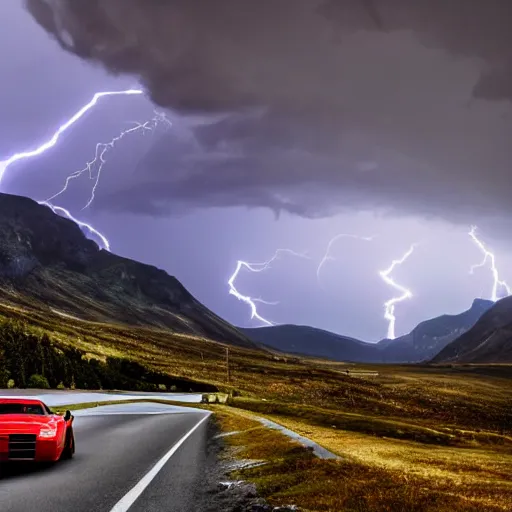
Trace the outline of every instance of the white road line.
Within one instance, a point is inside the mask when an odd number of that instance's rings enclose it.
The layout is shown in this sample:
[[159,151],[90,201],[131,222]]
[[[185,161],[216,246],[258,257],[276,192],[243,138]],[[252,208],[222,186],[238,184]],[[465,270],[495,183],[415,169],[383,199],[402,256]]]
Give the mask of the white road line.
[[110,512],[127,512],[139,497],[161,470],[172,456],[186,440],[204,421],[208,419],[211,413],[208,413],[163,456],[141,480],[124,496],[114,505]]

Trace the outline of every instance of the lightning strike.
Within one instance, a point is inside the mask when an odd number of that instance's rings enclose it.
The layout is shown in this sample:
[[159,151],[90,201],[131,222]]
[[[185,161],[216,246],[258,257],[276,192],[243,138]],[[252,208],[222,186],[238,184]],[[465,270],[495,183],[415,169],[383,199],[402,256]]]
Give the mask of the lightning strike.
[[396,318],[394,314],[396,304],[413,297],[411,291],[403,286],[395,282],[391,276],[391,274],[396,267],[403,264],[412,254],[417,244],[413,244],[405,254],[399,260],[393,260],[390,266],[385,270],[379,272],[380,275],[384,282],[402,294],[391,299],[384,304],[385,311],[384,318],[389,322],[388,324],[387,339],[395,339],[395,328]]
[[342,238],[351,238],[359,240],[367,241],[371,241],[376,237],[374,236],[368,237],[364,237],[356,235],[350,234],[342,234],[335,235],[329,242],[326,251],[318,266],[316,271],[317,279],[318,281],[320,278],[320,273],[324,265],[329,261],[333,261],[336,259],[332,256],[331,252],[333,244],[338,240]]
[[[11,165],[17,162],[33,158],[41,155],[56,145],[59,140],[61,135],[65,132],[77,122],[90,110],[96,105],[101,98],[106,96],[133,95],[142,95],[144,91],[137,89],[129,89],[120,91],[105,91],[94,94],[93,98],[62,125],[57,130],[50,139],[33,149],[17,153],[4,160],[0,161],[0,185],[6,172]],[[47,200],[38,203],[49,207],[54,213],[63,215],[74,222],[81,228],[86,230],[100,240],[103,249],[110,251],[110,244],[107,238],[92,226],[73,217],[70,212],[66,209],[52,204]]]
[[84,106],[70,118],[67,122],[60,126],[50,139],[34,149],[14,154],[6,160],[0,161],[0,184],[8,168],[13,164],[19,161],[39,156],[56,145],[61,135],[78,121],[92,108],[96,105],[99,99],[105,96],[128,95],[141,95],[144,91],[137,89],[129,89],[122,91],[111,91],[99,92],[94,95],[90,102]]
[[229,290],[229,294],[234,296],[239,300],[243,302],[249,306],[251,311],[251,319],[256,319],[265,325],[270,326],[275,325],[274,323],[263,317],[258,313],[256,303],[260,303],[268,305],[275,305],[279,303],[275,302],[268,302],[262,299],[242,295],[235,287],[235,282],[241,270],[244,268],[252,272],[257,273],[270,269],[272,263],[278,259],[281,254],[286,253],[301,258],[310,259],[307,255],[296,252],[290,249],[278,249],[272,258],[262,263],[250,263],[240,260],[237,261],[237,265],[235,270],[228,281]]
[[103,249],[110,251],[110,244],[107,238],[101,233],[97,230],[91,225],[79,220],[72,216],[70,212],[66,209],[62,207],[54,205],[46,201],[42,201],[38,204],[49,207],[55,214],[59,215],[63,215],[67,218],[76,223],[80,228],[85,229],[91,234],[97,237],[101,242]]
[[[46,199],[47,202],[50,202],[61,195],[66,192],[71,181],[80,177],[85,173],[89,173],[89,178],[94,181],[90,196],[86,204],[82,209],[86,209],[91,205],[95,198],[96,191],[99,184],[103,168],[106,162],[105,155],[111,149],[121,140],[126,136],[140,131],[144,134],[147,131],[153,131],[159,124],[164,122],[171,126],[173,125],[167,118],[164,113],[159,112],[155,112],[154,117],[143,123],[136,122],[134,127],[128,129],[123,131],[109,142],[105,143],[97,143],[95,151],[94,158],[86,163],[85,167],[80,170],[74,172],[68,176],[62,189],[52,196]],[[95,166],[97,168],[95,174],[94,171]]]
[[498,270],[496,266],[495,257],[494,253],[490,251],[476,235],[477,227],[472,225],[470,231],[468,234],[483,254],[483,259],[481,263],[472,266],[470,270],[470,274],[473,274],[475,269],[485,266],[487,262],[490,262],[490,267],[493,277],[493,283],[491,295],[491,300],[495,302],[499,299],[498,293],[505,289],[507,296],[511,295],[512,291],[508,284],[504,280],[500,280]]

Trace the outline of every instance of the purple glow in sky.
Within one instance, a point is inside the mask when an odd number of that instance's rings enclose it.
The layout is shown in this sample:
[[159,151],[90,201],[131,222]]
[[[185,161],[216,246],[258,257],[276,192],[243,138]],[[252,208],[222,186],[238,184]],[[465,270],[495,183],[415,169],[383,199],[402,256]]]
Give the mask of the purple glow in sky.
[[[98,92],[127,90],[140,81],[159,105],[141,96],[100,102],[71,129],[59,134],[58,144],[36,160],[17,161],[7,174],[0,166],[3,190],[40,199],[53,196],[76,169],[82,169],[99,141],[110,141],[139,122],[153,118],[155,109],[170,109],[172,130],[154,130],[146,136],[121,140],[110,153],[90,208],[77,214],[90,198],[95,179],[70,188],[59,197],[59,206],[106,235],[116,253],[159,266],[175,276],[203,303],[236,325],[254,325],[248,305],[231,294],[228,282],[239,261],[268,261],[278,247],[302,247],[311,258],[278,258],[266,272],[238,274],[235,289],[245,297],[263,297],[276,305],[258,303],[258,314],[275,322],[308,324],[373,342],[385,336],[389,326],[382,310],[393,289],[377,273],[419,239],[422,243],[404,265],[393,268],[393,281],[414,291],[414,297],[396,306],[396,335],[403,334],[428,317],[467,310],[474,298],[494,295],[491,267],[475,268],[473,277],[467,272],[484,254],[468,235],[468,225],[479,225],[479,238],[498,256],[500,280],[511,281],[512,248],[506,235],[510,230],[508,171],[511,160],[512,106],[509,97],[490,87],[487,59],[474,37],[458,44],[439,35],[440,45],[426,44],[427,28],[418,28],[421,38],[399,30],[379,32],[364,26],[364,13],[341,17],[334,3],[311,23],[306,15],[307,3],[300,0],[285,31],[278,11],[268,24],[267,59],[258,59],[256,53],[232,66],[243,46],[222,55],[214,37],[208,51],[226,65],[216,67],[231,75],[229,80],[187,76],[193,64],[176,74],[162,75],[182,77],[171,90],[153,82],[153,69],[140,70],[140,74],[115,76],[64,51],[18,2],[5,2],[0,11],[5,28],[0,33],[0,56],[5,74],[0,105],[0,160],[52,139],[54,131]],[[314,46],[294,49],[301,62],[283,53],[290,46],[272,45],[275,37],[289,37],[293,42],[295,26],[307,35],[321,29],[326,18],[352,20],[353,26],[344,36],[344,47],[333,52],[330,38],[306,37]],[[285,93],[279,87],[284,77],[265,66],[281,70],[284,57],[289,63],[286,82],[298,84]],[[337,232],[376,237],[370,242],[340,238],[326,249]],[[247,41],[259,38],[259,30],[246,30]],[[223,31],[212,23],[206,32],[212,36]],[[183,18],[196,23],[193,13],[184,8]],[[194,39],[192,57],[203,56]],[[316,56],[330,56],[330,68]],[[241,78],[237,73],[243,69],[254,80]],[[159,51],[148,52],[157,64]],[[243,51],[256,52],[257,45],[247,46]],[[506,36],[495,29],[496,40]],[[200,88],[209,82],[209,92]]]

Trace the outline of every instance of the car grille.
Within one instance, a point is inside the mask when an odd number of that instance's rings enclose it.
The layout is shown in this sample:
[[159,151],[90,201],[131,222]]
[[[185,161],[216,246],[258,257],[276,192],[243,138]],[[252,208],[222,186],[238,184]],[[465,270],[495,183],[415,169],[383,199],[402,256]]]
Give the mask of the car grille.
[[9,459],[35,459],[36,443],[36,434],[9,434],[8,455]]

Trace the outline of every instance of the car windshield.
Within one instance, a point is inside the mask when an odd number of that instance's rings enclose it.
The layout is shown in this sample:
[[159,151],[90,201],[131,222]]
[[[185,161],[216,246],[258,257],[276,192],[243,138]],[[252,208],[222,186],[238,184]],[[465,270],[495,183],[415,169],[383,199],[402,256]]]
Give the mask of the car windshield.
[[0,415],[9,414],[22,414],[41,415],[45,415],[45,412],[42,406],[38,404],[9,403],[0,403]]

